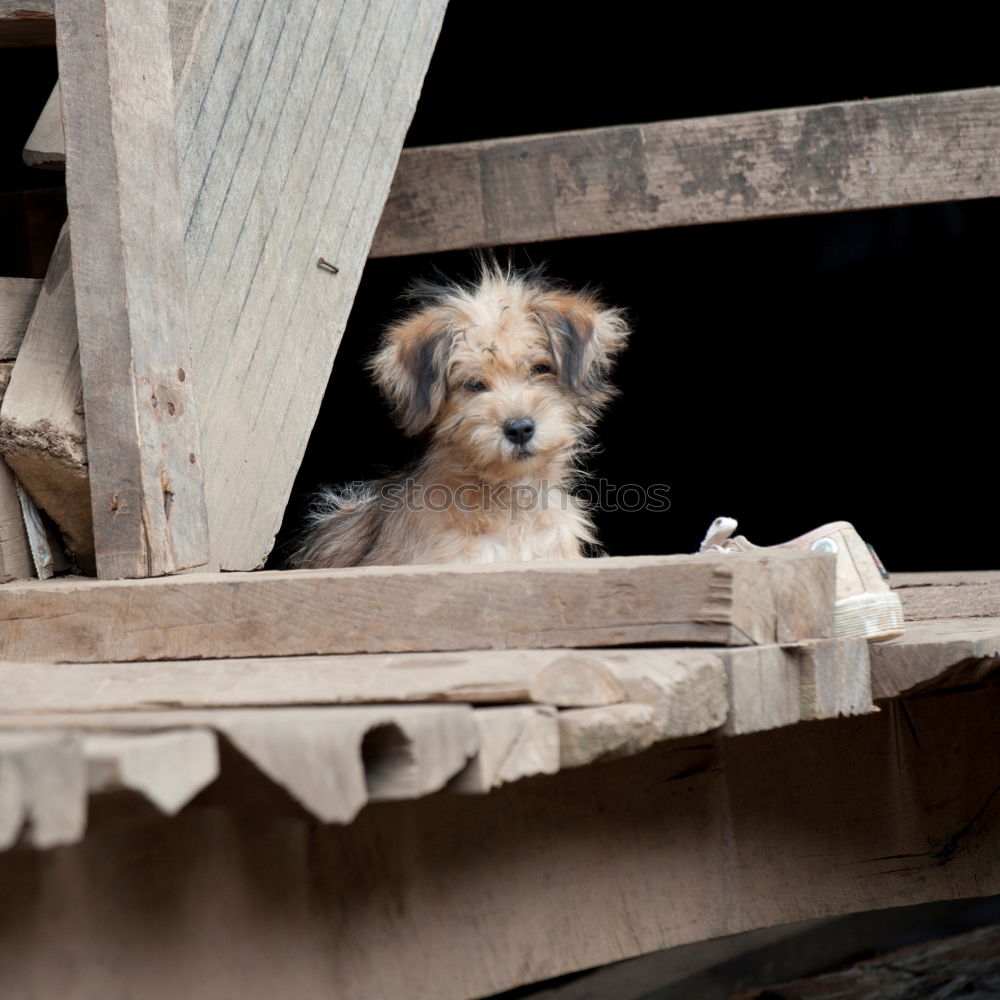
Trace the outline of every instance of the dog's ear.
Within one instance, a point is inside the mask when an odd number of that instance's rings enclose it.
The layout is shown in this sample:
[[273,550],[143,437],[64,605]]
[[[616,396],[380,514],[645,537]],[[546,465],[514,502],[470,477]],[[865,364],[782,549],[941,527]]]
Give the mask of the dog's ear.
[[625,346],[630,331],[622,311],[603,306],[587,294],[556,293],[547,295],[537,301],[534,311],[548,338],[556,365],[556,374],[561,384],[576,394],[588,395],[607,391],[607,378],[615,357]]
[[447,371],[454,339],[453,317],[448,309],[429,306],[405,318],[386,330],[380,349],[368,365],[375,381],[392,405],[397,423],[409,437],[427,430],[436,417],[447,396]]

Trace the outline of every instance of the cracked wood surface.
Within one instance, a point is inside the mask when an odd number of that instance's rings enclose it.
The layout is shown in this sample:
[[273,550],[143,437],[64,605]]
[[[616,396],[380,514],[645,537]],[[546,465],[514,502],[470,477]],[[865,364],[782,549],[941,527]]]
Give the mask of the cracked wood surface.
[[[640,756],[507,785],[486,796],[434,796],[413,802],[371,804],[348,826],[322,826],[295,811],[259,808],[263,788],[253,771],[224,777],[170,822],[102,815],[85,842],[61,849],[57,863],[43,864],[19,851],[0,857],[1,907],[16,932],[0,938],[0,957],[11,991],[74,998],[119,990],[150,998],[308,995],[334,992],[343,998],[465,998],[683,943],[804,919],[1000,892],[1000,758],[994,746],[1000,691],[981,689],[912,700],[906,722],[897,710],[736,737],[702,737],[657,745]],[[38,962],[57,939],[68,962]],[[150,945],[170,933],[170,952]]]
[[401,161],[371,252],[375,257],[558,239],[677,226],[998,196],[1000,185],[1000,88],[969,90],[518,137],[407,150]]
[[202,432],[193,387],[187,266],[183,235],[167,0],[97,0],[87,4],[57,0],[58,50],[67,163],[67,199],[73,247],[71,256],[87,438],[88,472],[97,576],[107,579],[157,576],[208,563],[209,547],[203,476]]
[[0,613],[0,657],[7,660],[94,661],[177,659],[446,650],[614,646],[656,643],[766,644],[829,636],[832,623],[834,558],[826,553],[771,549],[766,553],[729,553],[719,556],[654,556],[467,566],[370,567],[332,570],[271,571],[242,574],[200,574],[141,581],[59,580],[5,585]]

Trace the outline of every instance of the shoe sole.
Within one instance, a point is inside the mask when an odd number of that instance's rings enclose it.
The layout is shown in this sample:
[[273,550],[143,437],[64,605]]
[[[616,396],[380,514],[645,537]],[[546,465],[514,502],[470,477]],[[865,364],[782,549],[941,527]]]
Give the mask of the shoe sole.
[[854,637],[865,637],[871,642],[887,640],[902,635],[904,631],[904,622],[901,601],[897,594],[890,592],[882,594],[866,593],[835,601],[834,636],[839,638]]

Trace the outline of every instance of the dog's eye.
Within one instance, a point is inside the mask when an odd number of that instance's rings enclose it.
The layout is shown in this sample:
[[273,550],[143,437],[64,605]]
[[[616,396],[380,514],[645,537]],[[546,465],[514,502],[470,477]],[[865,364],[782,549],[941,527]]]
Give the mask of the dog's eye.
[[480,379],[471,378],[464,381],[462,387],[465,391],[472,392],[483,392],[488,390],[488,385]]
[[537,364],[532,367],[529,373],[531,377],[535,377],[552,374],[553,370],[551,366],[547,364]]

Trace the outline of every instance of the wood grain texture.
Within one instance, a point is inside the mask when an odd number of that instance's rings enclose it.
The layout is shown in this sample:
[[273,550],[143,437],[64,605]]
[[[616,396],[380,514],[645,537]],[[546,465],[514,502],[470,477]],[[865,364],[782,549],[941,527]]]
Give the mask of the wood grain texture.
[[72,554],[83,569],[94,571],[94,545],[76,320],[75,296],[71,273],[69,227],[63,227],[21,346],[8,390],[0,407],[0,450],[36,503],[55,520]]
[[0,361],[12,361],[17,355],[42,286],[42,281],[38,279],[26,278],[0,277]]
[[925,621],[907,623],[905,636],[870,647],[873,698],[883,699],[930,690],[977,684],[994,674],[1000,665],[1000,619],[935,618]]
[[[256,809],[261,786],[246,774],[242,811],[235,792],[200,798],[174,819],[94,827],[84,842],[65,849],[48,864],[11,854],[0,857],[0,911],[10,931],[0,939],[0,958],[11,995],[75,997],[130,995],[150,1000],[335,995],[346,1000],[458,1000],[676,945],[818,917],[995,893],[1000,887],[1000,759],[995,739],[1000,691],[982,690],[915,700],[909,707],[920,744],[895,710],[727,739],[664,743],[637,757],[516,782],[485,796],[444,796],[370,806],[349,826],[320,826],[308,818]],[[39,962],[58,942],[64,962]]]
[[859,715],[877,711],[872,699],[870,645],[865,638],[843,638],[798,644],[791,650],[798,666],[800,698],[800,716],[803,721],[835,718],[843,716]]
[[0,712],[104,711],[165,708],[241,707],[310,704],[348,704],[418,702],[490,704],[529,703],[559,707],[592,707],[630,700],[658,700],[664,687],[700,668],[721,671],[721,660],[704,650],[663,648],[654,650],[598,649],[513,650],[226,659],[119,663],[84,663],[0,662]]
[[188,335],[188,294],[174,128],[173,84],[166,0],[108,0],[86,5],[57,0],[60,78],[67,153],[67,196],[74,248],[72,256],[84,399],[97,574],[105,579],[157,576],[206,563],[209,555],[202,475],[201,431],[192,388],[196,377]]
[[[18,730],[41,736],[46,729],[61,732],[71,728],[77,739],[98,752],[99,762],[91,769],[92,783],[105,791],[120,783],[126,764],[121,759],[105,782],[100,770],[113,748],[86,742],[88,732],[118,735],[211,730],[223,736],[247,760],[321,822],[349,823],[367,802],[418,798],[442,789],[478,751],[479,731],[469,705],[385,705],[373,706],[195,710],[17,716],[0,717],[0,738],[18,739]],[[169,741],[161,741],[148,748],[149,759],[137,764],[150,794],[171,802],[182,792],[181,788],[153,790],[170,766],[163,756],[176,760],[178,748]],[[203,747],[194,752],[199,775],[207,781],[209,766]],[[120,744],[115,752],[120,756],[135,752]]]
[[[467,566],[368,567],[355,569],[188,576],[135,582],[61,580],[7,585],[0,613],[0,658],[57,662],[210,658],[341,653],[608,646],[660,643],[753,644],[828,635],[832,620],[834,558],[826,553],[769,549],[767,553],[623,558]],[[792,619],[803,629],[798,636],[785,635]],[[794,600],[802,604],[795,617],[787,613]]]
[[375,257],[548,240],[677,226],[998,196],[1000,188],[1000,88],[970,90],[512,138],[406,150],[372,248]]
[[34,568],[15,475],[5,462],[0,458],[0,575],[24,579],[34,576]]
[[[194,352],[204,376],[197,389],[205,430],[206,489],[214,565],[233,570],[257,568],[269,552],[318,409],[443,16],[445,0],[287,4],[286,0],[254,0],[212,8],[179,90],[177,130],[196,336]],[[322,256],[340,269],[335,276],[316,266]]]
[[474,711],[474,717],[478,730],[478,750],[465,767],[447,786],[449,791],[464,794],[484,794],[499,786],[531,776],[556,773],[560,766],[560,735],[556,711],[548,706],[520,705],[484,708]]
[[904,616],[907,621],[961,617],[974,618],[1000,616],[1000,580],[985,580],[966,584],[947,583],[896,588],[903,605]]

